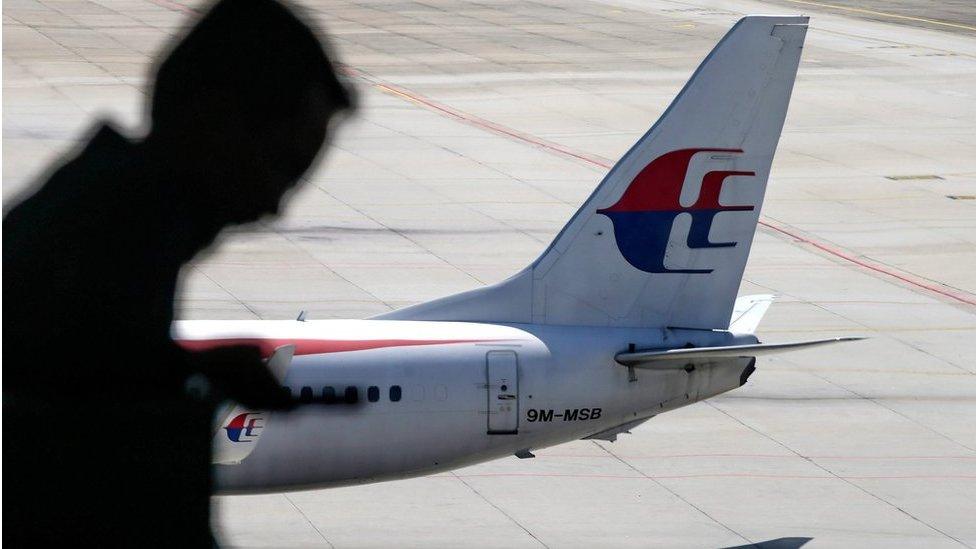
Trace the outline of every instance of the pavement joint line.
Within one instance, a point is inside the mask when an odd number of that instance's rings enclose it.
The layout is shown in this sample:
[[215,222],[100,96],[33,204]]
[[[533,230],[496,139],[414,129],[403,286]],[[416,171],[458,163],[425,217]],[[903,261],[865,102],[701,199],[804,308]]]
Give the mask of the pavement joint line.
[[743,540],[749,544],[753,545],[756,543],[723,522],[714,517],[703,509],[661,482],[657,476],[652,476],[647,474],[630,463],[620,457],[607,447],[595,440],[591,440],[593,444],[611,456],[617,461],[638,474],[639,476],[629,478],[646,478],[665,490],[673,496],[694,509],[699,513],[721,527]]
[[[724,473],[704,473],[673,475],[650,475],[641,473],[629,475],[572,473],[504,472],[495,473],[473,473],[454,476],[459,480],[466,478],[494,478],[498,477],[521,478],[588,478],[609,479],[644,479],[656,481],[663,480],[677,480],[711,478],[738,478],[784,480],[906,480],[976,480],[976,475],[838,475],[834,474],[812,475],[783,474],[741,473],[730,472]],[[447,474],[433,474],[427,478],[453,478]],[[725,525],[716,520],[717,524]]]
[[[763,454],[729,453],[685,454],[637,455],[625,455],[613,454],[609,455],[587,454],[568,454],[548,452],[541,452],[535,457],[540,458],[608,458],[631,459],[673,459],[696,458],[743,458],[754,459],[758,458],[781,459],[794,459],[799,457],[793,453],[787,454]],[[829,455],[809,455],[800,457],[812,459],[837,460],[942,460],[946,459],[953,460],[976,460],[976,452],[972,455],[958,455],[942,456],[932,455],[912,456],[908,455],[890,456],[851,456]]]
[[[374,299],[373,302],[362,300],[353,300],[357,302],[370,303],[377,302],[391,310],[396,309],[387,302],[365,288],[357,284],[312,255],[298,243],[285,234],[277,233],[294,247],[312,259],[319,266],[330,272],[340,279],[357,288]],[[258,303],[266,302],[280,303],[280,300],[251,300]],[[296,302],[304,304],[307,302],[303,300]]]
[[[827,378],[822,373],[810,371],[809,374],[822,380],[830,385],[841,389],[855,395],[861,399],[868,401],[883,408],[900,417],[940,437],[969,451],[976,452],[976,448],[971,447],[934,428],[923,423],[890,406],[886,405],[883,401],[888,399],[867,396],[862,394],[855,390],[834,382]],[[973,372],[969,372],[971,376]]]
[[950,50],[904,42],[900,42],[896,40],[885,38],[869,37],[848,32],[833,30],[828,30],[823,28],[817,27],[817,31],[822,33],[864,40],[868,40],[880,43],[901,46],[908,49],[927,50],[943,53],[948,53],[957,56],[969,58],[976,58],[976,57],[970,54],[957,52]]
[[[452,263],[440,255],[409,236],[403,231],[388,225],[375,218],[353,204],[342,200],[329,192],[316,183],[315,187],[320,191],[326,194],[333,199],[356,212],[390,232],[399,236],[421,249],[426,251],[445,264],[457,270],[481,285],[487,284],[474,275]],[[349,153],[368,162],[371,162],[366,158],[354,153]],[[391,311],[395,308],[390,307]]]
[[[935,360],[967,374],[974,374],[971,370],[946,358],[933,354],[916,344],[901,338],[895,336],[884,330],[883,333],[888,337]],[[870,331],[872,329],[864,323],[844,315],[837,311],[831,309],[821,303],[807,302],[811,306],[821,310],[828,314],[833,315],[858,326],[862,329]]]
[[[955,440],[947,435],[908,416],[881,402],[881,400],[893,400],[895,399],[881,397],[875,398],[865,396],[847,387],[831,381],[823,376],[827,373],[812,369],[805,369],[806,373],[818,378],[832,386],[840,388],[857,397],[866,400],[899,416],[908,421],[970,451],[976,451],[975,449]],[[959,371],[959,375],[972,376],[974,372],[945,358],[935,355],[908,341],[894,336],[889,336],[893,340],[930,357],[950,367]],[[827,313],[841,318],[865,329],[870,330],[864,323],[845,316],[824,306],[824,304],[808,302],[808,304]],[[744,396],[730,396],[726,398],[739,399],[746,399],[752,397]]]
[[[965,297],[969,292],[961,287],[939,281],[923,275],[912,273],[911,274],[919,279],[936,285],[941,288],[954,293],[958,295],[961,294]],[[937,234],[936,227],[932,227],[919,224],[914,224],[911,226],[921,232],[928,233]],[[870,259],[872,261],[888,269],[897,271],[900,270],[898,267],[888,262],[873,258]],[[962,239],[957,239],[956,244],[962,246],[969,246],[970,243]]]
[[[45,30],[59,27],[44,24],[26,23],[15,19],[15,21],[39,34],[58,46],[72,53],[111,77],[115,77],[112,71],[106,69],[103,63],[92,59],[76,47],[68,46],[49,35]],[[105,27],[90,28],[98,35],[108,39],[125,49],[132,50],[113,36],[102,31]],[[88,112],[85,108],[64,93],[55,86],[50,87],[57,92],[83,112]],[[127,15],[103,5],[93,2],[100,7],[138,23],[142,22],[133,19]],[[84,26],[68,14],[58,9],[51,10],[73,20],[80,26]],[[119,81],[124,85],[131,85],[138,90],[138,86]]]
[[[70,47],[63,44],[44,31],[45,27],[33,24],[26,24],[25,27],[30,29],[36,33],[62,49],[73,54],[104,71],[104,69],[100,64],[93,61],[75,48]],[[79,103],[75,98],[66,93],[59,86],[49,85],[50,89],[81,112],[90,114],[83,104]],[[85,132],[93,133],[90,125]],[[28,73],[37,78],[28,68]],[[4,58],[4,64],[8,60]],[[27,134],[33,133],[27,130]]]
[[936,532],[956,542],[965,547],[971,547],[970,545],[923,520],[899,506],[878,495],[858,484],[853,480],[866,480],[861,478],[841,476],[813,459],[800,453],[771,435],[756,428],[710,401],[702,401],[707,405],[751,431],[789,451],[832,477],[841,481],[869,496],[891,507],[906,516]]
[[[815,28],[817,32],[819,32],[852,38],[902,46],[909,48],[920,49],[925,49],[940,52],[950,53],[967,57],[975,57],[968,54],[955,52],[948,50],[898,41],[887,38],[882,38],[871,36],[858,35],[853,33],[826,29],[819,27],[813,27],[811,24],[811,29]],[[711,9],[708,4],[700,4],[685,2],[674,0],[663,0],[675,4],[686,6],[691,6],[700,9]],[[801,0],[782,0],[788,2],[805,3],[815,5],[815,2],[809,2]],[[733,11],[729,13],[743,17],[748,12]],[[951,22],[946,24],[953,25]]]
[[444,478],[455,478],[485,502],[499,512],[523,531],[540,545],[544,548],[549,549],[549,546],[541,540],[525,526],[498,505],[490,500],[462,477],[453,471],[449,474],[439,475],[432,475]]
[[873,10],[812,1],[810,0],[785,0],[791,3],[816,6],[856,13],[881,16],[897,19],[928,23],[930,24],[967,30],[976,31],[976,26],[965,25],[938,20],[895,14]]
[[[876,399],[888,401],[904,401],[917,403],[924,402],[972,402],[974,398],[961,396],[949,397],[920,398],[914,395],[865,397],[853,396],[811,397],[791,397],[785,396],[781,397],[737,395],[732,394],[714,397],[718,402],[739,400],[746,401],[787,402],[820,402],[843,401],[855,401],[865,399]],[[773,371],[781,373],[792,372],[813,374],[815,378],[818,371],[811,369],[794,370],[786,369],[768,369],[764,367],[764,371]],[[886,372],[865,372],[876,374],[883,374]],[[973,375],[973,373],[960,373],[959,375]]]
[[216,286],[228,295],[242,307],[258,319],[262,319],[261,315],[242,300],[205,272],[196,264],[190,264],[191,269],[197,272]]
[[296,504],[289,494],[281,494],[303,518],[308,524],[321,538],[330,548],[335,549],[335,546],[313,522],[301,508],[300,506]]
[[[412,180],[417,185],[444,199],[449,203],[462,206],[473,214],[483,216],[509,229],[509,232],[520,234],[542,245],[549,243],[526,231],[501,219],[494,217],[473,207],[474,204],[496,203],[501,204],[509,204],[505,201],[489,202],[478,201],[474,202],[467,202],[454,200],[435,187],[427,185],[420,181]],[[415,139],[425,143],[430,146],[470,160],[482,167],[505,177],[510,177],[509,175],[497,168],[479,160],[468,157],[446,146],[433,142],[421,137],[412,136],[394,128],[388,127],[378,122],[372,122],[376,125],[409,139]],[[557,198],[523,181],[518,180],[557,201]],[[480,283],[485,284],[482,280],[475,278]],[[483,231],[478,231],[478,234],[483,234]]]
[[[524,48],[517,45],[513,45],[503,41],[496,40],[491,37],[487,37],[492,43],[511,47],[521,52],[528,54],[534,53],[555,62],[559,62],[551,56],[541,52],[531,52]],[[521,30],[528,35],[542,39],[553,39],[572,46],[578,46],[579,44],[570,40],[565,40],[558,36],[551,36],[525,29]],[[448,9],[426,2],[414,0],[419,4],[429,8],[436,9],[442,13],[454,13]],[[536,13],[533,18],[546,24],[559,25],[562,21],[542,17],[541,14]],[[589,29],[594,34],[613,39],[627,39],[624,37],[594,29]],[[523,0],[523,4],[551,10],[553,6],[527,0]],[[592,50],[604,53],[615,54],[624,58],[629,58],[628,54],[621,55],[616,52],[591,46]],[[614,20],[591,12],[587,14],[592,18],[605,22],[614,22]],[[524,70],[519,67],[501,63],[506,67],[523,74],[530,75],[533,73]],[[495,7],[471,1],[470,4],[484,8],[493,9]],[[570,83],[563,83],[564,87],[582,91],[586,91]],[[424,40],[423,41],[436,47],[444,47],[440,43]],[[425,20],[411,16],[406,16],[420,23],[427,23]],[[446,30],[450,30],[449,26],[435,24],[436,27]],[[391,33],[400,36],[411,36],[398,32]],[[505,28],[506,25],[494,24],[494,27]],[[622,101],[621,103],[630,106],[627,102]],[[454,53],[458,53],[458,50],[451,49]],[[563,115],[570,118],[570,115]],[[372,26],[370,28],[380,28]],[[468,54],[466,52],[459,53]]]
[[[349,284],[357,288],[367,295],[371,296],[374,300],[391,310],[395,308],[375,294],[344,276],[326,264],[309,252],[297,242],[293,241],[289,236],[289,231],[280,231],[272,224],[265,224],[264,226],[280,237],[307,256],[315,263]],[[317,189],[325,193],[341,203],[343,203],[317,185],[312,185]],[[309,181],[305,180],[306,186],[311,185]],[[347,204],[347,207],[353,208]],[[363,212],[359,212],[364,215]]]
[[[883,334],[899,332],[923,333],[926,332],[961,332],[976,331],[976,327],[968,326],[928,326],[923,328],[907,326],[908,327],[885,327],[873,328],[865,327],[864,330],[871,333]],[[818,328],[800,329],[798,328],[762,329],[762,334],[783,333],[796,334],[803,333],[825,333],[842,332],[847,329],[844,327],[834,327],[832,328]],[[878,303],[872,302],[867,303],[851,302],[832,302],[831,305],[861,305],[865,304],[896,305],[906,305],[898,302],[882,302]],[[795,304],[798,302],[777,302],[778,306],[787,303],[791,303]],[[806,305],[809,302],[799,302]]]
[[[976,305],[976,298],[969,297],[966,292],[956,292],[937,287],[924,281],[920,276],[891,267],[886,266],[876,260],[856,256],[828,243],[800,235],[795,228],[763,215],[765,219],[759,220],[760,224],[790,238],[818,249],[828,254],[847,261],[868,270],[894,278],[909,285],[933,292],[968,305]],[[951,287],[943,283],[937,282],[942,287]]]
[[199,10],[181,3],[169,0],[148,0],[149,2],[168,9],[178,11],[192,15],[199,15],[203,12]]
[[[975,375],[976,371],[965,370],[956,372],[922,372],[902,369],[896,370],[885,369],[883,370],[863,368],[833,368],[827,371],[833,373],[856,373],[881,374],[886,376],[901,375],[936,377],[947,377],[970,376]],[[764,371],[781,372],[801,372],[805,373],[814,372],[820,373],[825,371],[813,368],[790,368],[764,367]],[[899,397],[879,396],[874,398],[880,398],[888,401],[907,400],[916,401],[921,400],[916,396],[905,396]],[[722,398],[736,398],[761,400],[769,397],[750,397],[730,395]],[[963,397],[949,398],[925,399],[941,401],[954,400],[967,400]]]
[[361,71],[356,71],[352,74],[370,83],[377,88],[383,91],[400,97],[406,100],[454,119],[506,137],[529,143],[544,150],[557,152],[562,155],[579,160],[605,168],[609,168],[606,162],[597,157],[574,151],[553,142],[524,133],[463,112],[425,98],[394,85],[377,81],[371,77],[365,76]]

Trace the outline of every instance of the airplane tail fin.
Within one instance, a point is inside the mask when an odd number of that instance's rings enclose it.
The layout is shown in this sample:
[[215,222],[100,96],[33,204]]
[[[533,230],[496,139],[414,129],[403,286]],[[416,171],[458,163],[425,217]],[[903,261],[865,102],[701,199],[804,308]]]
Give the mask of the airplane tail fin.
[[532,265],[502,283],[385,314],[378,318],[538,323],[542,324],[727,329],[761,208],[773,155],[783,126],[807,27],[807,17],[749,16],[740,20],[709,54],[663,115],[615,166],[543,254]]

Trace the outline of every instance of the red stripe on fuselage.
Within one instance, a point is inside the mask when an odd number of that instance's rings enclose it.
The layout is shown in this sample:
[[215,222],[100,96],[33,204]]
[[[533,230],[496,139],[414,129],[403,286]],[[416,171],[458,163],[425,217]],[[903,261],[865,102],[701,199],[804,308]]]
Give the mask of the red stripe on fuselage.
[[396,339],[374,340],[331,340],[309,339],[269,338],[243,338],[187,339],[177,339],[176,343],[188,351],[201,351],[231,345],[249,345],[258,347],[264,357],[270,356],[275,349],[285,345],[295,345],[295,355],[309,355],[358,351],[385,348],[463,343],[491,342],[496,340],[418,340]]

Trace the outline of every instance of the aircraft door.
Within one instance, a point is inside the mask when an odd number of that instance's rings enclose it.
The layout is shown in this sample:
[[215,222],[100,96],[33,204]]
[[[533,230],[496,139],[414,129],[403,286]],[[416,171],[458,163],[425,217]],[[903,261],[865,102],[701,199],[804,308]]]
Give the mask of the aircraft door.
[[519,410],[518,397],[518,363],[517,354],[513,351],[491,351],[486,354],[487,372],[487,390],[488,434],[517,434]]

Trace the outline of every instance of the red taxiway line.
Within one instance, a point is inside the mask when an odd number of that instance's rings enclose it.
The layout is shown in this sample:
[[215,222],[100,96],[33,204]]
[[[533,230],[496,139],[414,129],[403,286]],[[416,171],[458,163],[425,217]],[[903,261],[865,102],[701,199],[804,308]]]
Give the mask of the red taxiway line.
[[[399,96],[428,109],[490,132],[527,143],[537,148],[566,157],[583,161],[607,169],[612,168],[612,162],[604,158],[549,141],[493,122],[432,100],[426,97],[401,87],[375,79],[347,66],[344,71],[361,79],[384,91]],[[809,245],[825,253],[871,271],[891,277],[913,287],[935,293],[955,301],[976,306],[976,297],[962,291],[957,291],[938,282],[934,283],[916,275],[890,267],[869,259],[855,255],[829,243],[798,234],[795,229],[788,229],[780,224],[767,218],[759,220],[759,224],[771,230],[791,238],[796,242]]]

